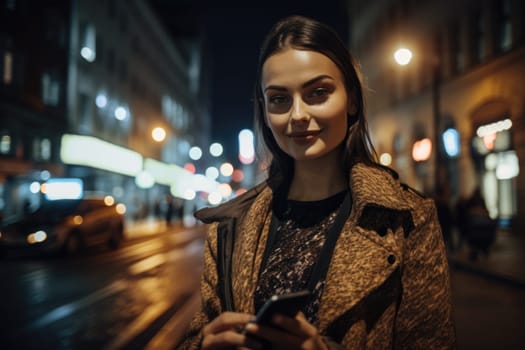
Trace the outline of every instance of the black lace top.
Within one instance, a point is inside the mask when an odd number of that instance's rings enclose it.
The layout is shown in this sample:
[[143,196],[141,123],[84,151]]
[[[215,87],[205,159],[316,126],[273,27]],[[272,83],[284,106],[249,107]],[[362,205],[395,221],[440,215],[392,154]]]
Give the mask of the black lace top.
[[[314,266],[325,240],[329,228],[334,222],[339,208],[347,192],[346,190],[323,200],[306,202],[290,200],[286,200],[281,205],[281,214],[276,211],[280,223],[277,229],[275,241],[265,264],[262,268],[258,284],[255,291],[254,298],[256,312],[261,308],[265,301],[273,295],[279,295],[306,289]],[[324,285],[324,280],[317,283],[310,301],[303,309],[307,320],[311,323],[315,323],[320,299]]]

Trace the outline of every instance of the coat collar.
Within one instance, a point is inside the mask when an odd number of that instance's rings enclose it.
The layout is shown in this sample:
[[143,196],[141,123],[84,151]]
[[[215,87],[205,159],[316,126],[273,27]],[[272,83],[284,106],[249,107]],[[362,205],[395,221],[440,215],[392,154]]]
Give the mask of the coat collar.
[[[378,167],[369,166],[362,163],[354,165],[351,172],[350,185],[353,198],[353,207],[360,212],[368,204],[373,204],[383,207],[410,210],[414,209],[413,205],[402,200],[401,189],[394,175],[390,172]],[[194,214],[196,218],[206,223],[210,223],[216,221],[220,221],[227,218],[239,218],[262,192],[267,193],[264,197],[266,200],[271,192],[267,180],[257,185],[245,193],[227,202],[216,207],[210,207],[199,210]]]
[[262,182],[243,194],[231,200],[216,207],[207,207],[199,210],[194,213],[194,216],[205,223],[210,223],[223,220],[227,218],[239,218],[243,213],[252,203],[259,194],[268,187],[267,182]]
[[394,174],[386,170],[379,167],[368,166],[359,162],[352,169],[350,183],[352,193],[354,200],[355,209],[361,212],[363,208],[367,205],[373,204],[381,207],[401,209],[402,210],[413,210],[413,204],[404,200],[403,190]]
[[[370,166],[359,163],[352,167],[349,186],[352,194],[352,216],[354,220],[359,220],[358,225],[363,228],[377,232],[381,236],[385,236],[389,229],[396,230],[400,225],[406,234],[425,217],[418,216],[414,217],[413,213],[417,212],[418,201],[411,200],[399,182],[395,173],[378,166]],[[244,216],[255,203],[257,208],[269,208],[274,197],[273,191],[266,181],[256,186],[247,192],[219,206],[201,209],[194,214],[196,218],[206,223]],[[261,219],[261,211],[258,217],[256,218]]]

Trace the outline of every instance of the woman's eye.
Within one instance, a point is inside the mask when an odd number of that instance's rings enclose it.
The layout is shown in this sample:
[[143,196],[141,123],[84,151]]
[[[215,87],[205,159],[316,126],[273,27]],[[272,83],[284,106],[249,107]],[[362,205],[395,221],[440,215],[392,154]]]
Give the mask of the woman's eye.
[[324,88],[317,88],[313,90],[311,94],[312,97],[317,97],[326,95],[328,92],[328,90]]
[[274,95],[269,98],[269,102],[272,104],[281,104],[289,102],[287,96],[279,95]]
[[332,90],[330,88],[322,87],[318,87],[309,91],[306,97],[305,101],[309,101],[309,103],[316,104],[324,103],[324,102],[328,100],[329,97]]

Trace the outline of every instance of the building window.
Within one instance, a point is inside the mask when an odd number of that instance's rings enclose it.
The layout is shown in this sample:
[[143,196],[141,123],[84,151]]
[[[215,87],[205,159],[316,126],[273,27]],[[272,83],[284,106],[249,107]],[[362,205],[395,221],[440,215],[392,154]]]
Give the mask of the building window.
[[0,154],[10,154],[12,149],[12,139],[8,132],[3,132],[1,133],[0,134]]
[[90,24],[81,25],[81,47],[80,54],[82,58],[89,62],[94,62],[96,58],[96,30],[94,25]]
[[51,141],[47,138],[40,138],[38,137],[33,140],[33,156],[35,160],[40,161],[49,161],[51,158]]
[[451,58],[451,69],[453,74],[462,73],[465,68],[465,52],[464,47],[461,40],[461,26],[456,23],[452,25],[452,30],[448,33],[450,33],[449,38],[450,42]]
[[479,12],[474,15],[474,33],[473,38],[474,50],[473,54],[474,54],[475,63],[483,63],[486,57],[485,33],[484,16]]
[[57,106],[60,101],[60,83],[58,79],[52,75],[48,73],[44,73],[41,78],[42,94],[42,101],[45,105],[52,106]]
[[81,134],[88,134],[92,133],[92,128],[91,109],[92,99],[84,93],[80,93],[78,96],[78,128]]
[[50,160],[51,158],[52,145],[50,140],[48,138],[44,138],[40,143],[41,154],[41,158],[44,160]]
[[182,130],[186,130],[188,126],[188,111],[180,104],[169,96],[168,95],[164,95],[161,102],[162,108],[162,112],[166,118],[175,129]]
[[3,62],[3,82],[6,86],[12,83],[13,75],[12,77],[13,69],[13,56],[11,52],[7,51],[4,53]]
[[513,42],[512,33],[512,24],[510,6],[510,0],[503,0],[501,1],[497,1],[497,6],[499,7],[497,13],[498,13],[496,26],[496,33],[495,37],[497,41],[497,48],[499,52],[504,52],[509,51],[512,47]]

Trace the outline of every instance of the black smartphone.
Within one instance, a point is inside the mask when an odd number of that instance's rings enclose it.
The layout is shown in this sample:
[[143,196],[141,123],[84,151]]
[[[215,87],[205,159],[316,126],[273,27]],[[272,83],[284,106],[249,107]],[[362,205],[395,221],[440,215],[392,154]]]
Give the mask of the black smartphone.
[[282,314],[289,317],[295,317],[300,310],[307,302],[312,293],[308,289],[283,295],[275,295],[265,302],[257,314],[255,322],[262,325],[271,325],[271,320],[275,314]]

